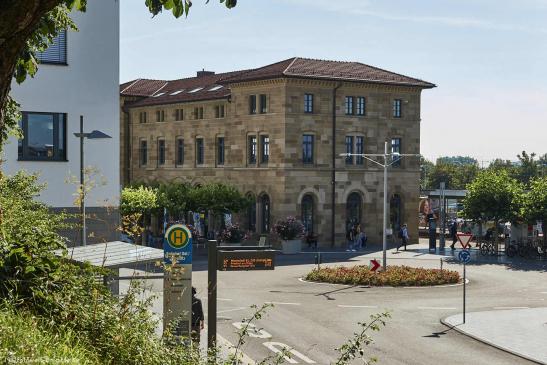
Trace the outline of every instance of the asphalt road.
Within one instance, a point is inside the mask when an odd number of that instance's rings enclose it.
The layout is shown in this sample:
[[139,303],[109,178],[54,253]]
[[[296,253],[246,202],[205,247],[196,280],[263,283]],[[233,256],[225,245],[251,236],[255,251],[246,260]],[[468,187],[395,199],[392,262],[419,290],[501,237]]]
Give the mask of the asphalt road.
[[[380,364],[433,364],[494,364],[498,365],[530,364],[530,362],[484,344],[451,330],[440,323],[439,319],[462,312],[462,286],[428,288],[381,288],[357,287],[302,282],[298,280],[313,268],[313,255],[304,254],[289,257],[281,257],[274,271],[218,272],[218,333],[233,343],[237,343],[236,324],[254,313],[248,306],[272,301],[274,305],[256,325],[263,330],[248,338],[243,351],[257,362],[274,354],[275,350],[287,345],[297,351],[287,363],[307,363],[328,364],[335,362],[338,354],[334,349],[344,343],[359,329],[358,323],[368,321],[371,314],[389,310],[392,317],[381,331],[370,333],[375,343],[367,347],[367,353],[378,358]],[[467,268],[467,311],[499,310],[514,307],[545,307],[547,298],[546,266],[544,261],[516,261],[509,263],[502,260],[477,256]],[[389,255],[391,264],[395,263],[416,266],[439,267],[439,255],[431,255],[421,246],[413,246],[408,252]],[[371,256],[380,257],[378,252],[362,255],[341,252],[323,255],[327,261],[339,261],[325,265],[368,263]],[[206,290],[207,272],[203,265],[195,265],[193,281],[207,309]],[[461,265],[449,257],[443,268],[461,271]]]

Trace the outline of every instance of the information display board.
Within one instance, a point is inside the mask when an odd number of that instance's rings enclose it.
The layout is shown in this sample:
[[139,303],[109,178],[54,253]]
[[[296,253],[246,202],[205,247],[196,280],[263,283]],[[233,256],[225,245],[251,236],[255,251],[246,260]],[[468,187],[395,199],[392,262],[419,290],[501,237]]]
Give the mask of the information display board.
[[261,270],[274,270],[275,264],[275,250],[256,250],[226,251],[218,250],[218,270],[223,271],[238,271]]

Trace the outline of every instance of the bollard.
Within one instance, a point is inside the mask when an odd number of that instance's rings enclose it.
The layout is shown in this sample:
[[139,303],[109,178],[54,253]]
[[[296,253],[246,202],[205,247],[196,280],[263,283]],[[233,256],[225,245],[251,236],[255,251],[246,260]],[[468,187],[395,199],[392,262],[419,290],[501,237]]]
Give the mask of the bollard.
[[440,261],[440,269],[442,272],[443,268],[443,259],[441,256]]

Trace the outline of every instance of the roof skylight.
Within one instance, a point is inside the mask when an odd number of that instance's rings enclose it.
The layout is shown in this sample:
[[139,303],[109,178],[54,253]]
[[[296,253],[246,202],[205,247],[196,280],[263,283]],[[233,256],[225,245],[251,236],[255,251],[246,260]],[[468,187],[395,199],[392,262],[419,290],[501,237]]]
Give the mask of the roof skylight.
[[175,95],[179,94],[185,90],[183,89],[179,90],[178,90],[171,93],[170,95]]
[[165,92],[163,92],[153,95],[153,97],[159,97],[165,94]]
[[214,86],[207,91],[215,91],[220,89],[224,87],[221,85],[217,85],[215,86]]
[[192,90],[188,91],[188,93],[194,93],[199,91],[203,89],[203,87],[199,87],[197,88],[196,88]]

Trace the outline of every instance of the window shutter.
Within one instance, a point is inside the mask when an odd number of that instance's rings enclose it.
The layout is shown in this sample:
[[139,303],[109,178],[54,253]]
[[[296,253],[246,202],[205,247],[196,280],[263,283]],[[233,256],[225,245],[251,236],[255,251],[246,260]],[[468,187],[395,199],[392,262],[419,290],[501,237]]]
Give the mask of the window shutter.
[[38,60],[42,63],[56,63],[67,64],[67,58],[66,29],[59,32],[58,36],[53,39],[53,43],[44,51],[36,54]]

